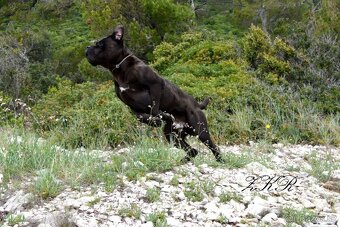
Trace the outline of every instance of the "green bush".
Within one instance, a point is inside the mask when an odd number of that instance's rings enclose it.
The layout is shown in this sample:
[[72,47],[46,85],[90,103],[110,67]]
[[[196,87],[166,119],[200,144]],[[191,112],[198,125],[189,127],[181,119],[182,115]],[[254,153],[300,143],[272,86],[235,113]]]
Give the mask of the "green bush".
[[[212,100],[206,112],[213,137],[220,143],[228,142],[237,143],[245,143],[251,140],[255,141],[264,140],[271,142],[285,141],[293,143],[310,143],[339,144],[337,133],[340,128],[335,126],[339,119],[337,115],[331,115],[325,119],[320,112],[320,108],[334,108],[334,99],[339,89],[334,89],[333,93],[326,91],[318,96],[319,100],[323,99],[324,101],[313,102],[308,94],[302,89],[289,87],[292,80],[298,83],[301,79],[301,69],[306,61],[303,55],[282,40],[276,38],[273,43],[261,29],[252,27],[242,43],[244,53],[240,55],[237,44],[230,41],[221,42],[206,41],[202,34],[184,34],[179,43],[168,43],[164,42],[155,48],[153,66],[164,76],[198,99],[210,96]],[[249,70],[250,66],[255,67],[255,72]]]
[[85,21],[90,27],[92,32],[97,39],[99,34],[103,36],[111,34],[116,24],[123,24],[125,27],[127,32],[125,38],[127,44],[138,56],[147,57],[153,48],[163,40],[168,37],[169,38],[176,37],[178,32],[186,31],[192,23],[193,15],[192,11],[187,6],[176,3],[172,0],[161,0],[157,1],[149,0],[134,1],[130,0],[126,1],[118,0],[112,0],[106,1],[100,4],[95,0],[87,0],[80,2],[83,17]]
[[14,121],[15,117],[14,113],[8,108],[9,106],[10,98],[6,96],[0,90],[0,126],[3,126],[8,123]]
[[89,82],[81,84],[73,84],[67,80],[59,80],[58,87],[50,88],[48,93],[33,109],[33,117],[34,127],[42,133],[52,135],[56,140],[65,144],[66,146],[75,147],[83,146],[88,147],[104,147],[109,145],[114,146],[124,142],[131,141],[133,128],[136,123],[135,117],[130,114],[128,108],[116,97],[112,82],[107,82],[103,84],[99,85]]
[[273,42],[271,39],[263,30],[258,27],[252,25],[241,42],[244,56],[255,71],[259,78],[271,84],[285,84],[288,82],[308,82],[303,72],[305,68],[307,61],[306,57],[301,53],[278,37]]

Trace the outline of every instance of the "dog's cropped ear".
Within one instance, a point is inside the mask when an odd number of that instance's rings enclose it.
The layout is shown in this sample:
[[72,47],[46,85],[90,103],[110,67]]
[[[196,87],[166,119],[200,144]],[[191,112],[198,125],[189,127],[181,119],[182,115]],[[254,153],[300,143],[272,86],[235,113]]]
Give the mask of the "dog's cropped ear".
[[112,35],[113,39],[117,40],[118,41],[123,41],[124,31],[124,27],[122,25],[118,25],[115,29]]

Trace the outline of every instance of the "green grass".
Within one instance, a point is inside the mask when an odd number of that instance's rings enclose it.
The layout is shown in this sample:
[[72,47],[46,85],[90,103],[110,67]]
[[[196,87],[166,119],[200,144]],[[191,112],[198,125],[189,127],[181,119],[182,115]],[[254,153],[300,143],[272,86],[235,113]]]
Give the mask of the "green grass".
[[204,180],[200,182],[200,185],[203,191],[208,195],[212,195],[214,190],[216,186],[216,183],[212,181],[208,180]]
[[[7,216],[5,217],[7,218],[5,218],[9,226],[16,226],[25,221],[25,219],[23,215],[15,215],[11,214]],[[0,223],[1,225],[1,221]]]
[[216,221],[221,224],[224,225],[228,224],[229,223],[229,219],[223,215],[221,213]]
[[298,172],[302,169],[298,166],[290,165],[285,168],[285,169],[290,172]]
[[96,155],[87,151],[69,151],[57,146],[50,141],[39,139],[35,134],[7,129],[0,132],[0,145],[1,149],[0,156],[0,171],[3,175],[3,182],[6,184],[11,181],[19,181],[27,177],[35,176],[37,177],[32,186],[35,193],[43,198],[54,197],[62,190],[65,185],[77,188],[82,185],[96,184],[102,182],[108,187],[112,187],[116,184],[115,175],[110,165],[102,162],[100,158]]
[[178,186],[179,184],[179,182],[178,175],[177,175],[173,176],[173,177],[170,181],[170,185],[174,186]]
[[93,206],[101,201],[102,200],[98,197],[94,199],[93,200],[86,203],[87,206]]
[[151,221],[153,223],[154,227],[167,227],[168,225],[167,226],[166,216],[165,212],[154,212],[156,213],[152,213],[147,216],[147,221]]
[[38,178],[34,183],[34,192],[43,199],[52,198],[56,197],[59,193],[61,189],[61,185],[55,177],[51,172],[45,172],[39,175]]
[[227,203],[231,201],[232,200],[234,200],[240,203],[241,201],[242,203],[242,197],[236,193],[234,192],[224,192],[219,195],[219,199],[221,203]]
[[158,188],[148,188],[146,192],[146,198],[148,202],[152,203],[160,200],[160,189]]
[[281,214],[280,216],[286,220],[288,224],[293,223],[295,223],[301,225],[305,222],[310,222],[316,219],[316,215],[313,211],[306,209],[298,210],[288,207],[281,209]]
[[340,168],[340,161],[335,158],[337,157],[333,157],[329,154],[326,155],[321,157],[318,157],[316,152],[315,152],[305,158],[308,160],[308,161],[312,168],[311,170],[308,170],[309,174],[310,174],[315,177],[319,180],[323,182],[325,182],[329,180],[331,175],[333,171]]
[[[133,146],[128,154],[120,155],[116,155],[112,157],[113,163],[113,168],[122,174],[126,175],[129,180],[135,180],[146,175],[146,173],[151,172],[164,172],[172,169],[176,166],[180,164],[180,161],[183,156],[183,151],[173,150],[171,145],[169,145],[158,139],[150,138],[140,138],[139,142]],[[123,163],[125,163],[123,168]]]
[[254,159],[250,153],[250,152],[245,153],[238,155],[240,154],[236,154],[229,152],[226,153],[221,155],[224,161],[224,163],[220,163],[216,161],[212,154],[207,155],[203,154],[199,154],[193,161],[193,163],[197,166],[199,166],[203,164],[208,164],[209,166],[218,168],[219,167],[225,167],[231,169],[235,169],[244,167],[246,165],[254,160]]
[[138,205],[133,203],[129,205],[127,205],[123,207],[118,210],[118,215],[123,217],[127,217],[139,219],[141,215],[141,210],[138,206]]
[[184,194],[188,200],[195,202],[199,202],[203,200],[204,199],[204,195],[200,186],[198,182],[194,181],[190,181],[185,184],[185,189]]
[[111,156],[111,162],[104,162],[96,153],[86,150],[67,150],[54,144],[52,140],[43,140],[32,133],[26,131],[14,130],[7,128],[0,131],[0,171],[3,175],[3,179],[4,185],[11,181],[16,180],[19,182],[26,177],[35,177],[36,179],[33,183],[32,190],[39,196],[43,198],[51,198],[57,196],[66,185],[77,188],[83,185],[98,185],[98,183],[104,183],[106,191],[112,191],[119,183],[119,179],[118,175],[126,175],[130,181],[146,175],[149,172],[162,172],[170,170],[174,167],[179,164],[183,155],[182,151],[170,149],[170,145],[164,143],[158,139],[150,138],[142,139],[132,147],[130,152],[126,154],[116,155]]

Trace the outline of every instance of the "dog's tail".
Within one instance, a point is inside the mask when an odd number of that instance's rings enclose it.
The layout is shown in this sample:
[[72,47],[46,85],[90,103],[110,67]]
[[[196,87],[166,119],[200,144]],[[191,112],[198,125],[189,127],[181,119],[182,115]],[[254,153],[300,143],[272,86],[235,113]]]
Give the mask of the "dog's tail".
[[205,110],[210,101],[210,97],[207,97],[209,98],[205,98],[202,102],[199,102],[199,105],[200,109],[204,110],[204,108]]

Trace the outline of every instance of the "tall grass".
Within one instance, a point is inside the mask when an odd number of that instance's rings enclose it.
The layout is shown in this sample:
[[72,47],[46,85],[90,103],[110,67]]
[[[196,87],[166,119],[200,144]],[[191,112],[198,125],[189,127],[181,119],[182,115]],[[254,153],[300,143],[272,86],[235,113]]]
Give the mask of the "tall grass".
[[[52,140],[44,140],[29,132],[10,129],[7,128],[0,131],[0,172],[3,176],[3,183],[6,184],[14,180],[22,181],[26,179],[33,179],[32,191],[43,198],[54,197],[67,185],[76,188],[83,185],[96,185],[99,183],[104,183],[106,190],[112,190],[117,184],[119,179],[118,175],[125,175],[131,180],[135,180],[149,172],[163,172],[171,169],[180,163],[180,160],[184,155],[182,151],[175,149],[171,149],[171,145],[165,144],[162,140],[151,138],[141,138],[133,145],[128,153],[122,154],[115,154],[114,151],[106,151],[108,157],[104,159],[98,156],[98,152],[105,152],[103,151],[90,151],[83,149],[67,150],[54,144]],[[135,135],[138,137],[145,133],[145,131]]]
[[3,175],[5,184],[11,181],[16,180],[35,179],[34,190],[43,197],[47,197],[51,195],[57,195],[57,191],[65,184],[75,187],[85,184],[91,184],[103,180],[105,174],[100,170],[105,168],[99,157],[92,153],[78,150],[74,151],[69,151],[57,146],[49,141],[40,139],[34,134],[28,132],[5,129],[0,132],[0,171]]
[[[247,101],[242,98],[225,103],[214,103],[207,109],[208,118],[212,134],[219,143],[231,142],[232,143],[245,143],[249,141],[259,141],[263,140],[269,143],[275,143],[279,142],[295,144],[300,143],[335,145],[340,145],[340,114],[323,114],[311,100],[303,100],[299,94],[291,89],[284,89],[284,87],[274,87],[266,89],[269,85],[261,84],[261,86],[256,85],[244,94],[240,95],[249,97]],[[252,94],[257,92],[256,97]]]

